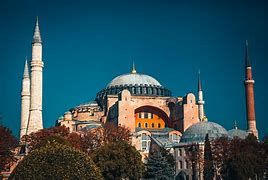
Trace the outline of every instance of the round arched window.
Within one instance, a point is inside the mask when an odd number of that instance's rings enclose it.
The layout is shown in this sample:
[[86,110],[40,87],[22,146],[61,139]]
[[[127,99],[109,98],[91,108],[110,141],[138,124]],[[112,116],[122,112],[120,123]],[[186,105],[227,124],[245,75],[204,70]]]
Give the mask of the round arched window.
[[145,123],[145,127],[148,128],[148,123]]

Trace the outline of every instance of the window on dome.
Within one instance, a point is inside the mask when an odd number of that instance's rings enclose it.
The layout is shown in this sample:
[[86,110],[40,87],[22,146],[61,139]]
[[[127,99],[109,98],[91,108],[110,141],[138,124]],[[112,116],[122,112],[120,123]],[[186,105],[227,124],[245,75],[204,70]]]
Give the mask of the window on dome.
[[152,124],[152,128],[156,127],[155,126],[153,122]]
[[158,128],[161,128],[161,124],[159,122],[158,124]]

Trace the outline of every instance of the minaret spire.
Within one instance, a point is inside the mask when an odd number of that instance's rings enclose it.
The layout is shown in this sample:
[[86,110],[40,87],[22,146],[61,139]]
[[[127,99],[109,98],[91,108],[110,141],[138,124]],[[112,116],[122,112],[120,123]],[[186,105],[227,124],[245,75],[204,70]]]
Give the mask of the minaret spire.
[[200,68],[198,71],[198,91],[202,91],[202,88],[200,74]]
[[39,26],[38,18],[37,17],[34,33],[32,44],[32,50],[31,71],[31,95],[30,100],[31,98],[30,107],[30,114],[27,133],[30,134],[31,132],[35,132],[41,129],[43,129],[42,110],[42,100],[43,74],[43,70],[44,64],[42,60],[42,43]]
[[252,69],[249,58],[248,47],[248,41],[246,41],[246,47],[245,67],[245,78],[244,82],[245,88],[246,102],[247,118],[248,126],[248,130],[251,134],[252,132],[258,139],[258,132],[256,126],[255,108],[254,99],[254,87],[255,81],[253,80],[252,73]]
[[21,100],[21,121],[20,134],[20,138],[26,134],[26,131],[29,118],[30,108],[30,79],[29,72],[28,68],[27,57],[26,58],[23,75],[22,83]]
[[132,66],[132,71],[131,72],[132,74],[136,74],[138,72],[136,70],[134,60]]
[[199,117],[200,121],[206,121],[204,110],[204,105],[205,101],[203,99],[203,93],[201,84],[200,71],[199,69],[198,74],[198,103],[197,101],[198,107]]
[[38,17],[37,15],[36,22],[33,38],[32,43],[42,43],[41,35],[39,27]]
[[23,78],[29,78],[29,72],[28,68],[27,55],[26,58],[24,68]]
[[238,129],[237,125],[237,121],[235,119],[234,124],[234,129]]
[[251,67],[250,59],[249,54],[248,50],[249,52],[248,45],[248,40],[246,40],[245,45],[245,67]]

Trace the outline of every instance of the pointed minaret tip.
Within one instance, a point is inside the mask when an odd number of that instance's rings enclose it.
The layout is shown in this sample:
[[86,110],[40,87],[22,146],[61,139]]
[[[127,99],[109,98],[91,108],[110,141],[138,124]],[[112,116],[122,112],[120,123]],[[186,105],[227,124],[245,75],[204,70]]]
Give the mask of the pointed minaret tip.
[[134,60],[133,62],[132,69],[131,73],[134,74],[138,73],[137,72],[136,70]]
[[248,41],[249,40],[246,40],[245,45],[246,46],[245,49],[245,66],[247,67],[251,67],[249,55]]
[[234,129],[238,129],[236,119],[234,122]]
[[201,79],[200,74],[200,68],[198,71],[198,91],[202,91]]
[[23,78],[29,78],[29,72],[28,68],[27,55],[26,57],[24,69]]
[[38,17],[37,15],[36,22],[34,33],[33,39],[32,43],[42,43],[41,35],[39,26]]

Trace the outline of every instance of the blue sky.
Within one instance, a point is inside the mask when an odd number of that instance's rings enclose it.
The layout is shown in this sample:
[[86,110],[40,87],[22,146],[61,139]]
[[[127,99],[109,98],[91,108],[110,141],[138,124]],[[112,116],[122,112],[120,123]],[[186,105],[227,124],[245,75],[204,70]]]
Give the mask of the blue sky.
[[235,119],[238,123],[239,128],[246,129],[246,117],[244,85],[244,48],[245,40],[249,40],[249,51],[253,68],[253,77],[255,81],[255,96],[257,127],[262,138],[267,132],[267,106],[268,98],[267,93],[268,43],[268,3],[264,1],[179,1],[134,1],[130,0],[120,1],[76,1],[28,0],[20,1],[11,0],[0,2],[0,105],[1,123],[11,128],[16,135],[18,135],[20,123],[20,101],[21,81],[25,56],[31,57],[31,43],[36,16],[38,15],[43,43],[44,78],[43,87],[43,111],[44,127],[54,126],[56,119],[69,109],[77,105],[94,99],[97,92],[103,88],[117,75],[130,72],[132,63],[134,60],[138,72],[148,74],[156,78],[163,85],[172,91],[174,96],[184,96],[187,92],[197,92],[197,77],[200,68],[205,100],[205,111],[209,121],[213,121],[223,125],[227,130],[232,128]]

